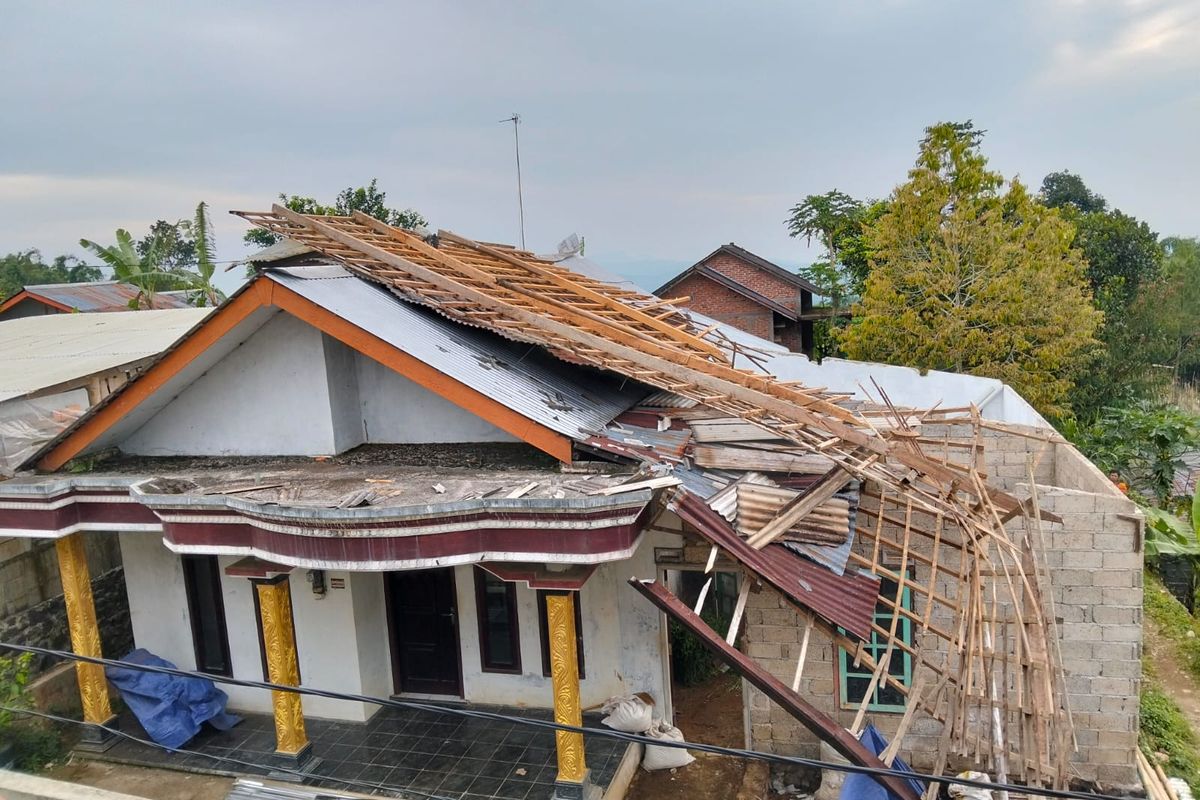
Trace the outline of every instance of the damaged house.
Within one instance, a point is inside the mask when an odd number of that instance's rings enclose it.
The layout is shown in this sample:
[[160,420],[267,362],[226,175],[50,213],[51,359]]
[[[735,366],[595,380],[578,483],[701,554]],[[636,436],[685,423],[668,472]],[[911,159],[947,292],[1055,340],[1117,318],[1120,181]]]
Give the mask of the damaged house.
[[[843,363],[826,383],[803,356],[693,318],[662,299],[613,286],[576,255],[552,260],[450,234],[416,235],[364,217],[310,217],[277,207],[242,217],[288,239],[249,283],[144,371],[25,462],[30,473],[0,484],[0,535],[59,539],[74,648],[87,655],[99,650],[79,542],[93,531],[119,532],[136,644],[185,668],[339,691],[541,709],[570,724],[610,696],[645,692],[671,718],[668,618],[688,628],[745,680],[743,726],[748,748],[879,766],[900,755],[917,769],[940,771],[974,765],[996,777],[1042,785],[1134,785],[1141,602],[1141,519],[1133,504],[1009,390],[993,381]],[[371,724],[375,705],[229,687],[231,708],[273,715],[273,755],[294,765],[319,756],[325,720]],[[540,773],[513,757],[511,779],[539,784],[526,796],[582,796],[586,783],[610,784],[620,757],[562,733]],[[113,709],[100,668],[79,667],[86,721],[105,724]],[[729,625],[713,631],[696,613],[721,574],[733,583]],[[870,721],[894,744],[877,756],[854,737]],[[444,795],[472,784],[447,779],[412,783]],[[881,777],[899,797],[915,797],[907,782]],[[67,469],[82,456],[96,463],[88,473]],[[699,598],[680,599],[683,584],[700,584]]]

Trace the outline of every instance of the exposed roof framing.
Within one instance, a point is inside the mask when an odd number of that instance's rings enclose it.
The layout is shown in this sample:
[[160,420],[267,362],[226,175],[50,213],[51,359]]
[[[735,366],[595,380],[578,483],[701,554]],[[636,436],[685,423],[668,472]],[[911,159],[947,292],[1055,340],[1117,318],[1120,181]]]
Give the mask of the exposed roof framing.
[[946,509],[948,494],[984,492],[1004,514],[1021,513],[1021,503],[1007,494],[968,481],[965,474],[906,442],[894,445],[878,433],[868,420],[824,398],[822,393],[730,365],[723,352],[696,331],[687,317],[670,308],[660,318],[640,311],[636,304],[646,297],[569,271],[520,250],[503,250],[440,231],[435,246],[413,233],[387,225],[357,211],[351,216],[303,215],[276,204],[270,212],[233,212],[262,228],[302,243],[342,263],[349,270],[387,286],[405,298],[429,306],[454,319],[491,330],[503,336],[544,346],[565,359],[608,369],[751,422],[806,451],[821,451],[859,479],[872,478],[913,496],[924,506],[958,515],[963,509]]

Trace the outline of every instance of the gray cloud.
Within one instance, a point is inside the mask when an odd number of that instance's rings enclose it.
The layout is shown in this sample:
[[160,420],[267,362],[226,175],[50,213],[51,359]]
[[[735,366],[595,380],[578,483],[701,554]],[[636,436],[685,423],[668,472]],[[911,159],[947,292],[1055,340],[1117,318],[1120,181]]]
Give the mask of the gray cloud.
[[[496,121],[520,111],[529,243],[546,250],[571,230],[587,235],[590,255],[647,283],[730,239],[790,265],[810,258],[780,225],[788,207],[802,195],[837,187],[860,196],[884,196],[905,176],[923,127],[936,120],[972,118],[989,132],[985,147],[996,168],[1035,184],[1050,169],[1073,168],[1114,203],[1166,233],[1198,233],[1191,188],[1199,178],[1198,4],[1164,0],[971,3],[508,3],[63,3],[6,1],[0,35],[0,250],[37,246],[47,253],[77,252],[78,237],[107,239],[118,224],[138,230],[155,219],[185,217],[201,198],[219,211],[238,206],[266,207],[280,190],[324,197],[377,176],[394,203],[419,208],[434,224],[488,240],[516,239],[511,132]],[[222,258],[240,257],[242,223],[219,212],[218,244]]]

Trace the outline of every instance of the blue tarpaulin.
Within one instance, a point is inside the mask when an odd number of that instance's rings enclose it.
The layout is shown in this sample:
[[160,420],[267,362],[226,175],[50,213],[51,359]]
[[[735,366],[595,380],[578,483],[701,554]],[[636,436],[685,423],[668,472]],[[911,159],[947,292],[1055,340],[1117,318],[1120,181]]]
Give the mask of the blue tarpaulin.
[[[870,775],[856,773],[848,773],[839,794],[839,800],[902,800],[894,794],[888,791]],[[868,749],[877,756],[886,749],[888,742],[873,725],[868,724],[859,741]],[[924,784],[914,778],[908,778],[908,782],[917,796],[921,796],[925,790]],[[911,767],[898,757],[893,760],[892,768],[899,771],[912,772]]]
[[[174,749],[181,747],[199,732],[203,723],[207,722],[220,730],[227,730],[242,721],[241,717],[224,712],[228,696],[209,679],[176,676],[121,667],[110,666],[105,669],[106,677],[118,690],[122,699],[131,710],[152,740],[161,745]],[[122,660],[132,664],[171,668],[175,665],[139,647]]]

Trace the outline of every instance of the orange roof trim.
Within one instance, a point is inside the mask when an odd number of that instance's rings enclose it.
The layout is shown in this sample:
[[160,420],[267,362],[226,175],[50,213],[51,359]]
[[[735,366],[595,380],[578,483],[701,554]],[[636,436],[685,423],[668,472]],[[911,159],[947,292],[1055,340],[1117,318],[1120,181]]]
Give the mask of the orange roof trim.
[[304,321],[362,354],[375,360],[447,400],[559,460],[568,463],[572,458],[572,443],[570,439],[522,415],[341,318],[289,289],[260,276],[243,291],[236,294],[204,320],[202,324],[169,350],[145,372],[113,395],[110,400],[83,418],[77,426],[40,458],[37,464],[39,471],[56,471],[81,452],[256,310],[269,307],[276,307]]

